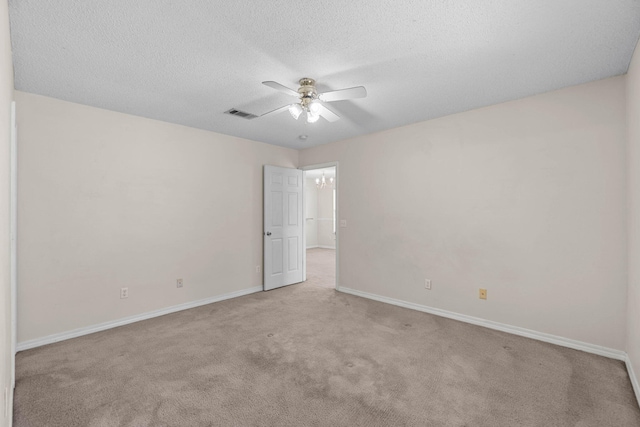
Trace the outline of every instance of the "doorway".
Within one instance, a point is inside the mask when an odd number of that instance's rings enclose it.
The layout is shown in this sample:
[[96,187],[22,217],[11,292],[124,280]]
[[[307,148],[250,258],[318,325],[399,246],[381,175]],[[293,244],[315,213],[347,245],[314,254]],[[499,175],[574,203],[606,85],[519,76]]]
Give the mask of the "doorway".
[[337,265],[337,164],[318,167],[310,166],[304,170],[305,252],[306,284],[327,288],[336,289],[337,285],[336,275]]

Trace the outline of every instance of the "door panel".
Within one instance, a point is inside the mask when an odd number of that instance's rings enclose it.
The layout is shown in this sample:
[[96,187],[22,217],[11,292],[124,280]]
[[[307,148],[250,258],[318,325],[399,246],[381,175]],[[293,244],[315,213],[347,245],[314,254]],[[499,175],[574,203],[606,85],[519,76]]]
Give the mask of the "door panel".
[[271,192],[271,195],[273,203],[272,204],[271,219],[270,223],[272,228],[276,227],[280,227],[283,225],[282,216],[283,218],[282,199],[283,195],[282,192]]
[[272,276],[281,275],[283,271],[283,250],[282,239],[271,239],[272,253],[273,254],[272,259]]
[[304,248],[302,244],[303,234],[303,172],[299,170],[272,166],[264,166],[264,289],[267,290],[303,281],[302,261]]
[[298,213],[299,199],[298,194],[294,193],[289,193],[288,196],[289,200],[289,204],[288,209],[289,207],[288,217],[290,226],[298,226]]
[[298,251],[299,247],[298,242],[298,237],[290,237],[289,240],[288,252],[289,258],[288,263],[289,271],[296,271],[299,267],[299,262]]

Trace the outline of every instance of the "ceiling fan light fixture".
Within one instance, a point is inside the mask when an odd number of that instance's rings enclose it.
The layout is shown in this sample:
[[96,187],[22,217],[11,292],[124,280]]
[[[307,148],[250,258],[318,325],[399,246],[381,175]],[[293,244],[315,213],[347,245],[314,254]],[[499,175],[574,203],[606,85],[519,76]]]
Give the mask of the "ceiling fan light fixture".
[[314,114],[310,111],[307,112],[307,118],[306,116],[307,123],[314,123],[318,121],[319,117],[319,115]]
[[289,111],[292,116],[295,120],[298,120],[299,117],[303,110],[303,109],[300,104],[293,104],[289,107]]
[[327,122],[334,122],[341,118],[323,103],[325,103],[366,97],[367,93],[364,87],[360,86],[320,93],[318,93],[315,84],[315,80],[310,78],[303,78],[299,80],[300,86],[297,91],[274,81],[264,81],[263,84],[271,88],[298,98],[298,102],[294,104],[285,105],[262,114],[261,117],[281,112],[288,109],[293,118],[296,120],[304,113],[306,123],[314,123],[318,121],[321,115]]
[[310,102],[308,108],[311,113],[315,115],[319,115],[321,108],[320,101],[319,101],[316,99],[314,99],[314,100]]

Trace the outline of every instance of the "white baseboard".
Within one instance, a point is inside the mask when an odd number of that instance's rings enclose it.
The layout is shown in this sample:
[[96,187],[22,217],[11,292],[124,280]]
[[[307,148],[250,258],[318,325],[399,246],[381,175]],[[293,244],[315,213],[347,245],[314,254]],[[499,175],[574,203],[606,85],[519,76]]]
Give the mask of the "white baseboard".
[[628,373],[639,406],[640,406],[640,385],[634,371],[630,358],[626,354],[625,362]]
[[317,245],[312,245],[314,246],[307,246],[306,249],[312,249],[320,247]]
[[21,351],[65,340],[109,329],[152,318],[213,303],[262,291],[263,286],[257,286],[217,296],[191,302],[181,304],[112,321],[102,323],[72,330],[43,337],[21,342],[17,344],[17,351]]
[[[373,300],[428,313],[484,327],[509,333],[582,351],[618,360],[625,361],[628,359],[626,352],[597,345],[566,338],[545,333],[514,326],[435,308],[369,293],[340,286],[339,291]],[[636,389],[636,397],[639,393]]]
[[316,247],[319,247],[317,248],[330,249],[334,249],[335,251],[336,247],[334,246],[328,246],[320,245]]

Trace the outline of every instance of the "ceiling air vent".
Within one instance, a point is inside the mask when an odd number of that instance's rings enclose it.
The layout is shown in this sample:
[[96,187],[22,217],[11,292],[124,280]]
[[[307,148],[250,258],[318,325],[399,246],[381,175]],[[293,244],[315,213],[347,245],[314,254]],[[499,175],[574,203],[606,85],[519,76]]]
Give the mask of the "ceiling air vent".
[[258,117],[256,115],[249,113],[233,108],[225,112],[225,114],[228,114],[239,117],[244,118],[249,120]]

